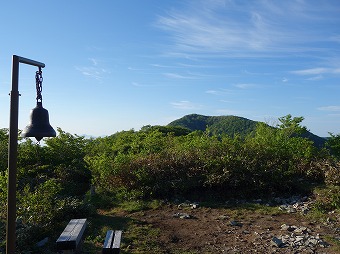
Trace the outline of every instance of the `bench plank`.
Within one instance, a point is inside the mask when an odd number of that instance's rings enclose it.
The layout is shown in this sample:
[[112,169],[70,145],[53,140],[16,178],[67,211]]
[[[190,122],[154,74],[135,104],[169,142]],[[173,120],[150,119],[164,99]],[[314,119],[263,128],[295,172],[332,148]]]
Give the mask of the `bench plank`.
[[122,231],[118,230],[116,230],[115,233],[114,242],[113,240],[112,249],[114,250],[118,250],[120,249],[120,245],[121,241]]
[[103,254],[110,253],[110,251],[112,244],[114,233],[114,231],[112,230],[108,230],[106,236],[105,241],[103,247]]
[[84,232],[87,225],[87,220],[85,219],[72,219],[68,224],[57,240],[56,242],[57,244],[57,248],[60,250],[68,250],[73,249],[71,250],[77,249],[77,247],[82,238],[82,236]]
[[103,247],[102,252],[102,254],[119,254],[120,252],[120,246],[122,234],[122,231],[120,230],[115,230],[117,231],[112,230],[108,230],[106,234],[106,236]]

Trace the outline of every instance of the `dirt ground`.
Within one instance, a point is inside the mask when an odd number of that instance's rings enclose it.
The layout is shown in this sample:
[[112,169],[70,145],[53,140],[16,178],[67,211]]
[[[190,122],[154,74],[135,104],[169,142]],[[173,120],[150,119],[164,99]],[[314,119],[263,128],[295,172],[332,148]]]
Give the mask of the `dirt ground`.
[[[129,214],[125,216],[158,230],[158,233],[155,240],[161,248],[160,253],[323,253],[332,254],[339,253],[340,248],[339,235],[340,234],[339,219],[336,214],[330,214],[329,219],[324,222],[318,222],[314,221],[307,216],[299,213],[292,213],[280,212],[278,207],[272,208],[268,211],[261,211],[249,208],[244,209],[195,207],[183,207],[176,205],[165,205],[160,208],[139,212]],[[134,245],[125,246],[125,253],[139,253],[134,251]],[[286,237],[286,243],[275,239],[282,239],[282,235]]]

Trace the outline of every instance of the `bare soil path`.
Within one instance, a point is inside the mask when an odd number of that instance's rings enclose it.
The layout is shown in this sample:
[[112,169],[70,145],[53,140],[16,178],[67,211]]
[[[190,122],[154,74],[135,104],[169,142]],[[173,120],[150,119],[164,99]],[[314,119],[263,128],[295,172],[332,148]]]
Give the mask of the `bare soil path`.
[[[125,233],[127,238],[122,253],[231,253],[324,253],[331,254],[340,253],[339,235],[340,231],[338,214],[330,214],[329,219],[324,222],[317,222],[305,215],[298,213],[288,213],[280,210],[278,206],[266,209],[260,209],[249,206],[245,208],[229,208],[185,207],[174,205],[165,205],[160,208],[121,215],[134,221],[145,233],[145,237],[140,237],[138,241],[131,238],[132,231],[128,228]],[[149,246],[149,250],[144,249],[137,245]]]

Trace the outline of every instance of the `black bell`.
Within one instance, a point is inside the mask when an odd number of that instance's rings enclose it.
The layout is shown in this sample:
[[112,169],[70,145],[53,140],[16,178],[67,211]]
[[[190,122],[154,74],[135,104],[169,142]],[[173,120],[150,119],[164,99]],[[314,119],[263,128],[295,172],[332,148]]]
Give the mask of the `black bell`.
[[44,137],[55,137],[56,133],[52,126],[50,125],[49,120],[49,115],[47,110],[42,107],[42,102],[37,102],[37,106],[33,109],[31,111],[30,118],[30,122],[23,131],[22,133],[22,137],[35,137],[37,141],[39,141]]

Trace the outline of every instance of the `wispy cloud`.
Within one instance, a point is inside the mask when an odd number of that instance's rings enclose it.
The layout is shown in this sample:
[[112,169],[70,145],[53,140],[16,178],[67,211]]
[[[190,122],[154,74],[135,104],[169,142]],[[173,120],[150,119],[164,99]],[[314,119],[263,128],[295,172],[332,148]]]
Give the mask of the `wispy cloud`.
[[300,70],[292,71],[291,73],[296,75],[307,76],[313,76],[309,78],[307,79],[309,80],[319,80],[323,78],[323,75],[321,74],[336,74],[334,75],[340,74],[340,68],[332,68],[320,67],[316,67],[318,68],[313,68]]
[[178,109],[189,110],[194,110],[201,109],[202,107],[202,105],[194,103],[189,101],[183,100],[184,101],[172,102],[171,104],[174,108]]
[[330,37],[330,41],[334,41],[335,42],[340,43],[340,34],[333,36]]
[[214,95],[223,95],[232,94],[233,92],[232,90],[228,89],[210,89],[212,90],[207,90],[206,93]]
[[135,82],[130,83],[134,86],[138,87],[142,87],[144,85],[139,84],[141,83]]
[[309,80],[314,81],[323,79],[323,75],[316,75],[318,76],[313,76],[313,77],[306,79]]
[[169,78],[178,79],[195,79],[198,77],[191,75],[184,75],[176,73],[163,73],[163,75]]
[[340,105],[330,105],[332,106],[327,106],[319,107],[318,110],[324,111],[339,112],[340,112]]
[[83,74],[85,76],[99,80],[103,79],[104,75],[110,73],[108,70],[99,66],[99,61],[94,58],[88,58],[88,59],[91,63],[91,65],[89,66],[80,66],[82,67],[77,66],[74,68]]
[[89,60],[94,64],[92,65],[97,66],[98,64],[98,60],[94,58],[89,58]]
[[302,75],[317,75],[325,73],[329,73],[331,70],[327,68],[319,67],[318,68],[314,68],[301,70],[292,71],[293,74]]
[[177,12],[165,17],[161,17],[159,20],[159,26],[163,29],[171,33],[174,42],[177,49],[183,52],[194,52],[198,53],[207,52],[211,53],[224,52],[233,49],[249,48],[250,35],[248,31],[243,29],[237,24],[232,24],[232,22],[224,21],[223,23],[223,19],[219,21],[214,17],[200,16],[199,13],[193,14],[195,15]]
[[[160,16],[157,23],[157,26],[170,34],[174,47],[177,52],[212,54],[217,54],[222,53],[224,57],[233,56],[237,53],[243,56],[251,53],[256,54],[266,53],[293,52],[302,52],[319,50],[312,42],[323,41],[327,40],[331,41],[339,41],[339,35],[327,35],[326,31],[314,29],[314,24],[322,24],[333,23],[337,21],[327,19],[324,14],[331,11],[335,13],[340,9],[332,9],[326,4],[319,3],[317,9],[314,4],[304,1],[293,0],[288,2],[273,1],[247,1],[247,4],[237,1],[210,1],[202,0],[200,1],[194,1],[192,5],[188,4],[185,10],[174,9],[167,15]],[[300,29],[302,24],[305,29]]]
[[151,83],[147,82],[147,83],[142,82],[144,83],[136,82],[131,82],[131,85],[135,87],[163,87],[168,85],[157,83]]
[[108,73],[109,72],[104,69],[93,67],[76,67],[76,70],[80,71],[83,75],[99,80],[101,80],[102,79],[104,74]]
[[256,84],[248,83],[241,83],[239,84],[235,84],[232,86],[242,89],[246,89],[253,88],[257,86]]

